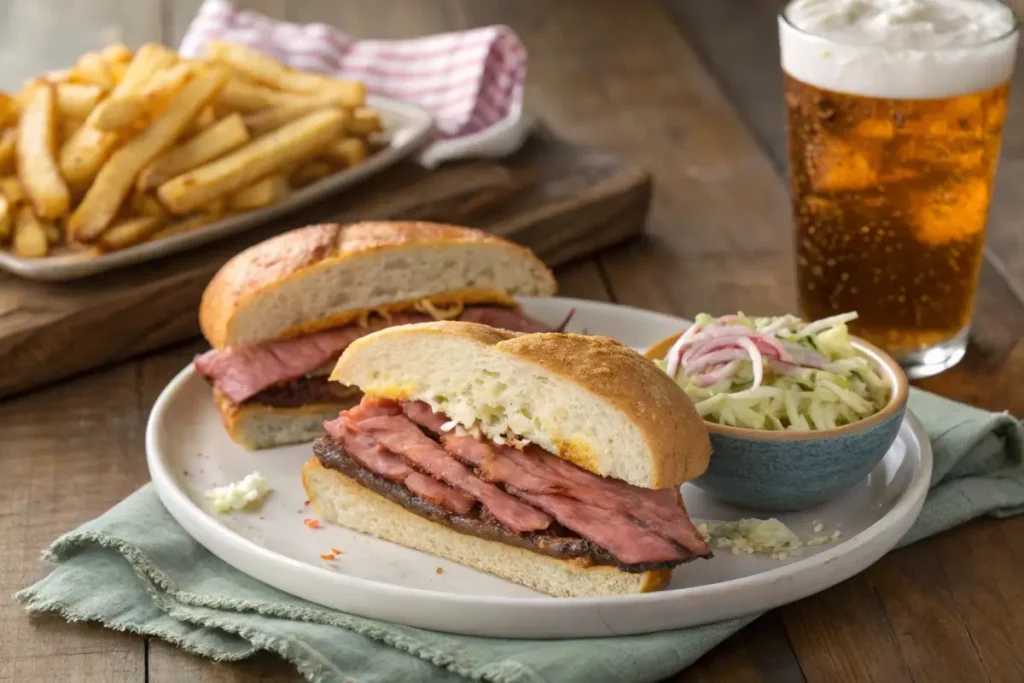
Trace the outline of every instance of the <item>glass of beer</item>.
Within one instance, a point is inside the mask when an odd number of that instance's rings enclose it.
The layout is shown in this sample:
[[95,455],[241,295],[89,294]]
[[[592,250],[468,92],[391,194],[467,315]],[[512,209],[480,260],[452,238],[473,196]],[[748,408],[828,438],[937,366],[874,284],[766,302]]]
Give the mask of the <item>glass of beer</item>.
[[932,375],[956,364],[964,356],[983,254],[986,221],[993,188],[1019,31],[1017,18],[1007,6],[991,0],[791,0],[779,14],[781,58],[784,75],[792,207],[796,226],[797,274],[800,306],[805,319],[812,320],[852,310],[860,313],[852,331],[889,351],[913,378]]

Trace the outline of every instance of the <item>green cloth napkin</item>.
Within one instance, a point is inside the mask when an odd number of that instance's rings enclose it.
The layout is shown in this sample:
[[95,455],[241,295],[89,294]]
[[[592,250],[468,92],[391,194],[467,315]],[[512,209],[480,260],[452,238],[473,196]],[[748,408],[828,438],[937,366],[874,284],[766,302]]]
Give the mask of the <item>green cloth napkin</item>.
[[[641,636],[555,641],[504,640],[450,635],[356,617],[323,608],[275,590],[231,568],[202,548],[166,512],[149,484],[105,514],[56,540],[45,555],[58,563],[52,574],[16,595],[31,612],[54,611],[73,621],[96,621],[114,629],[160,637],[188,651],[217,660],[241,660],[262,649],[275,652],[295,665],[309,681],[354,683],[476,680],[500,683],[586,683],[609,680],[628,682],[658,681],[682,670],[757,615],[706,626]],[[936,453],[932,489],[919,519],[902,542],[906,544],[983,515],[1002,517],[1024,512],[1024,428],[1010,415],[989,413],[914,390],[909,405],[925,425]]]

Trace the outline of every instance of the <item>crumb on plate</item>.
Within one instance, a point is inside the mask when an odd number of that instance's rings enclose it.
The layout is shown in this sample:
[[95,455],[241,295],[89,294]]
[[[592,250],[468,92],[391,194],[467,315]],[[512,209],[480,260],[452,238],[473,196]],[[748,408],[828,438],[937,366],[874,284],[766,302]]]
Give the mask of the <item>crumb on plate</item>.
[[[716,521],[704,522],[698,525],[697,530],[705,540],[719,548],[729,548],[734,555],[743,554],[763,554],[777,560],[784,560],[790,557],[801,555],[803,546],[817,546],[836,541],[842,534],[838,529],[831,534],[816,536],[804,543],[787,525],[775,518],[764,520],[751,518],[732,521]],[[820,532],[823,526],[820,522],[813,522],[815,533]]]
[[215,510],[222,513],[234,510],[241,510],[254,504],[259,504],[270,491],[268,480],[258,472],[254,471],[239,481],[230,483],[222,487],[217,486],[205,492],[205,496],[212,501]]

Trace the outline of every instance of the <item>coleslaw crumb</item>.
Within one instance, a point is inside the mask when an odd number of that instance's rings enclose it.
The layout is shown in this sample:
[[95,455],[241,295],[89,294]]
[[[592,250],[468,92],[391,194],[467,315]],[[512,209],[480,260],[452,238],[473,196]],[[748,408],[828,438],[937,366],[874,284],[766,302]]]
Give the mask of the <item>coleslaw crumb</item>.
[[[776,518],[767,519],[745,518],[733,521],[708,521],[700,523],[696,528],[704,540],[718,548],[730,550],[732,554],[766,555],[776,560],[783,560],[802,554],[802,548],[806,546],[817,546],[834,542],[840,538],[841,532],[837,529],[833,533],[813,537],[805,542],[786,525]],[[815,532],[819,532],[825,527],[818,521],[813,523]]]
[[258,471],[254,471],[238,482],[233,482],[221,487],[216,487],[205,492],[205,496],[212,501],[215,510],[222,513],[234,510],[241,510],[254,504],[258,505],[270,490],[267,479],[261,475]]
[[317,519],[308,518],[303,520],[305,526],[311,529],[320,529],[320,523]]

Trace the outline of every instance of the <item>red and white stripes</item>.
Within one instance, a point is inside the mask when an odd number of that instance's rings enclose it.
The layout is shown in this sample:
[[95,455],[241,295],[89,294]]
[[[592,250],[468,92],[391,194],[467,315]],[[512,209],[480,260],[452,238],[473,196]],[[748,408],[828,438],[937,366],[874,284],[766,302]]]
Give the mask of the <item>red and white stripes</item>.
[[238,10],[228,0],[206,0],[188,29],[180,47],[181,54],[192,57],[202,54],[208,41],[214,38],[250,46],[295,68],[364,81],[369,93],[415,104],[434,113],[437,136],[436,145],[477,135],[492,127],[507,128],[511,118],[521,118],[527,54],[519,38],[509,27],[499,25],[405,40],[357,40],[326,24],[301,25],[272,19],[254,12]]

